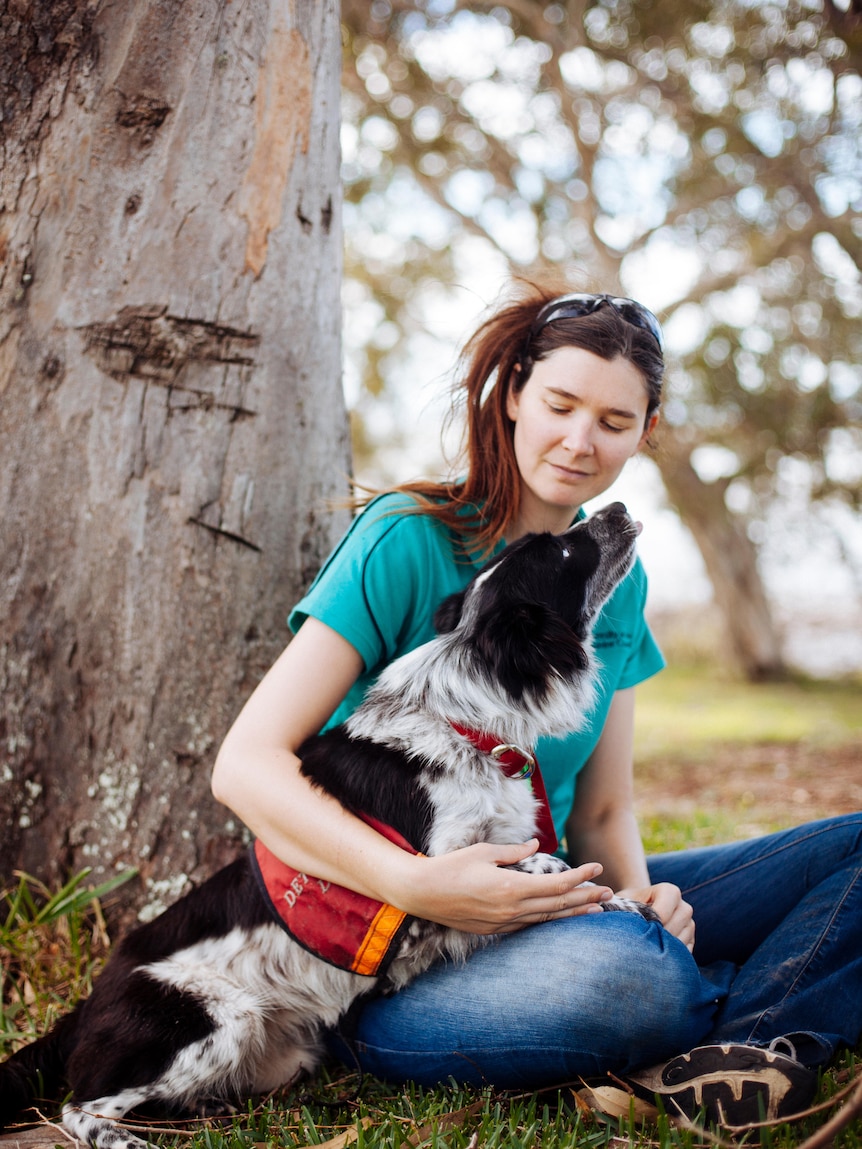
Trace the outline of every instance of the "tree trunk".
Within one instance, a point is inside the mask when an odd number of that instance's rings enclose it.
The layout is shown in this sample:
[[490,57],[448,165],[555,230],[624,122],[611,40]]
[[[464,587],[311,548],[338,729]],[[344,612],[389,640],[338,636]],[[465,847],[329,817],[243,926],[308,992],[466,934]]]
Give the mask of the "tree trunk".
[[242,703],[287,640],[285,617],[345,523],[325,505],[345,492],[350,450],[340,383],[339,21],[337,0],[266,0],[247,6],[224,0],[10,0],[0,8],[0,52],[5,160],[0,188],[0,509],[3,544],[0,550],[0,881],[16,866],[51,880],[89,864],[100,877],[131,864],[142,870],[134,903],[147,913],[238,851],[242,829],[209,796],[213,753]]
[[675,440],[669,428],[662,433],[662,446],[656,458],[669,499],[692,534],[701,553],[725,627],[728,654],[734,663],[750,681],[781,677],[786,671],[779,638],[758,568],[756,550],[746,532],[744,523],[729,511],[724,501],[725,483],[703,483],[691,465],[688,447]]

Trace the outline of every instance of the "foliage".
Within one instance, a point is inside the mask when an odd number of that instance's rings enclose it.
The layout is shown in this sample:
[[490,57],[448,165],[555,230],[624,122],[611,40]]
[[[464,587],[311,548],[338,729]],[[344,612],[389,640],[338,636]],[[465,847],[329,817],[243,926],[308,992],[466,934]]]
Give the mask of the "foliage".
[[[320,1145],[330,1149],[342,1149],[346,1146],[415,1149],[605,1149],[622,1144],[645,1149],[690,1149],[705,1142],[696,1132],[675,1127],[665,1116],[646,1126],[630,1117],[616,1118],[580,1109],[574,1094],[580,1083],[540,1093],[504,1094],[452,1085],[435,1090],[407,1086],[395,1091],[376,1080],[351,1077],[333,1083],[323,1077],[313,1091],[298,1100],[294,1095],[288,1109],[270,1101],[237,1121],[229,1133],[207,1130],[206,1149],[226,1149],[240,1141],[257,1145],[277,1143],[293,1147]],[[822,1124],[822,1116],[766,1131],[766,1143],[774,1149],[793,1149]],[[849,1054],[823,1085],[824,1099],[834,1096],[853,1078],[854,1060]],[[857,1149],[862,1142],[853,1127],[835,1142],[842,1149]],[[344,1098],[341,1105],[333,1104],[334,1093]],[[195,1137],[193,1144],[204,1144],[203,1138]]]
[[[845,12],[826,0],[700,0],[680,7],[649,0],[571,0],[555,3],[378,0],[370,6],[345,0],[344,140],[346,195],[348,346],[373,392],[400,396],[421,316],[439,313],[446,284],[463,327],[482,289],[474,269],[484,264],[499,287],[508,266],[529,275],[555,273],[579,285],[628,290],[663,313],[671,365],[659,462],[673,502],[689,526],[705,519],[737,522],[736,534],[717,537],[713,552],[762,544],[778,507],[798,516],[819,500],[823,529],[848,559],[847,536],[862,495],[862,370],[860,362],[862,195],[862,20],[854,4]],[[729,577],[707,548],[704,556],[713,582]],[[366,448],[376,438],[366,395]]]
[[85,869],[54,893],[38,880],[23,873],[16,874],[17,883],[0,893],[0,978],[0,1051],[11,1053],[23,1038],[31,1040],[51,1024],[58,1014],[90,990],[93,975],[107,957],[109,941],[100,900],[133,877],[137,871],[127,870],[94,888],[81,888],[90,871]]
[[[416,4],[380,3],[344,7],[348,39],[345,106],[348,199],[355,206],[347,236],[363,246],[363,265],[388,317],[422,287],[422,277],[444,269],[435,255],[474,235],[521,269],[558,269],[568,276],[637,282],[648,255],[677,265],[666,306],[669,339],[680,354],[665,418],[690,428],[697,444],[729,444],[737,458],[721,462],[757,496],[773,484],[781,455],[816,460],[815,491],[859,498],[861,474],[845,474],[828,462],[834,433],[860,415],[859,331],[862,295],[858,260],[862,202],[860,139],[862,21],[814,0],[753,5],[740,0],[703,0],[677,10],[650,0],[604,0],[598,3],[466,5],[428,1]],[[661,289],[644,283],[647,301]]]

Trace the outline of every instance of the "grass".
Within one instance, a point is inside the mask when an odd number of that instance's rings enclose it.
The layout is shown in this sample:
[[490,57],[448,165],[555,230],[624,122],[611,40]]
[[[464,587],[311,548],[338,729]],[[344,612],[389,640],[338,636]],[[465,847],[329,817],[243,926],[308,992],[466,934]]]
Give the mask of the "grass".
[[719,744],[778,743],[805,742],[822,747],[862,740],[862,682],[855,677],[836,681],[808,680],[800,677],[779,683],[750,684],[727,676],[707,665],[696,663],[669,667],[639,687],[636,730],[639,757],[646,759],[662,756],[672,758],[706,753]]
[[[665,815],[641,815],[639,821],[644,848],[649,855],[690,848],[713,845],[731,840],[735,835],[736,823],[733,816],[722,810],[696,812],[692,815],[679,815],[669,817]],[[768,828],[768,832],[782,827],[775,825]]]
[[[526,1095],[450,1086],[429,1090],[390,1087],[374,1079],[322,1072],[299,1088],[252,1104],[228,1122],[173,1123],[161,1132],[151,1127],[145,1135],[171,1149],[261,1149],[265,1146],[377,1149],[618,1149],[688,1149],[711,1142],[662,1118],[648,1125],[579,1108],[573,1087]],[[801,741],[817,747],[859,753],[862,741],[859,683],[810,683],[802,681],[753,687],[734,682],[702,665],[662,674],[642,688],[638,716],[638,754],[648,775],[670,795],[693,763],[736,757],[753,743],[784,745]],[[110,947],[101,900],[130,874],[92,891],[85,888],[86,872],[55,893],[23,875],[0,898],[0,1011],[0,1056],[44,1030],[64,1007],[86,994]],[[640,813],[647,851],[670,850],[737,837],[753,813],[744,798],[723,801],[720,787],[707,804]],[[800,1149],[825,1126],[827,1112],[761,1132],[763,1149]],[[854,1083],[862,1047],[855,1054],[847,1052],[823,1074],[820,1101],[826,1101]],[[758,831],[800,820],[798,808],[756,808]],[[840,1129],[831,1143],[838,1149],[862,1149],[862,1121]],[[758,1143],[756,1134],[747,1136],[746,1143]]]
[[89,992],[94,974],[107,957],[109,939],[100,900],[133,876],[136,871],[129,870],[95,888],[83,887],[90,870],[84,870],[54,892],[35,879],[19,873],[13,886],[3,892],[0,903],[0,1053],[10,1053],[23,1039],[31,1040],[50,1026],[59,1014]]
[[638,815],[648,853],[704,845],[765,833],[807,820],[862,808],[862,682],[858,678],[832,682],[798,678],[782,683],[746,684],[705,664],[696,662],[666,670],[639,687],[636,720],[636,786]]

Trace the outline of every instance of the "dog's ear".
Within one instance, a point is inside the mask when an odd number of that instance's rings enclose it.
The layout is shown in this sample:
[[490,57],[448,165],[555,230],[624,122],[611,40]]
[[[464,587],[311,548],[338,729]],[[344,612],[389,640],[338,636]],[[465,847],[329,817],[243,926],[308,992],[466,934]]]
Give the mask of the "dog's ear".
[[455,629],[460,621],[466,592],[461,591],[447,597],[436,610],[433,621],[435,629],[438,634],[448,633]]
[[481,660],[513,699],[520,699],[526,691],[541,699],[554,678],[572,679],[590,667],[586,648],[573,631],[557,613],[542,604],[523,602],[487,614],[477,629],[475,645]]

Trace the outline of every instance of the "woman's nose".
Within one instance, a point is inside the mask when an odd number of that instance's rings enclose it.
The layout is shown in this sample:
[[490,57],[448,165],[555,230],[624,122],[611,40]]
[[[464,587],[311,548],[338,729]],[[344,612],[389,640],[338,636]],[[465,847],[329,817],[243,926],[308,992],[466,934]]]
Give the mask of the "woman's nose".
[[567,427],[562,443],[563,447],[570,452],[577,455],[590,454],[594,451],[593,426],[593,419],[586,417],[584,413],[579,412],[572,417]]

